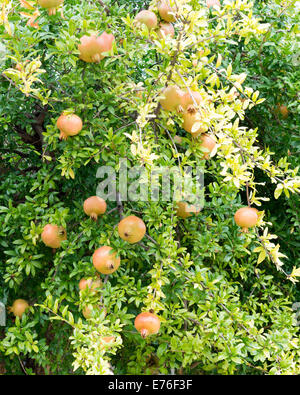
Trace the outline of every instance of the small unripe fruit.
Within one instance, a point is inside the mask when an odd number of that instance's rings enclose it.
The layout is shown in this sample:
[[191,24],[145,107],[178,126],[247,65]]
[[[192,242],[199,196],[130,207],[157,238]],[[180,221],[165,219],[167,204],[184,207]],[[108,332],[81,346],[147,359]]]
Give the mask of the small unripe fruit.
[[140,333],[143,338],[145,338],[150,335],[158,333],[158,332],[160,328],[160,319],[155,314],[148,312],[143,312],[138,315],[135,319],[134,325],[135,325],[136,330]]
[[79,56],[81,60],[90,63],[99,63],[104,57],[103,53],[108,52],[112,49],[113,43],[115,38],[112,34],[108,34],[104,31],[100,36],[93,34],[89,36],[84,35],[80,40],[78,47],[80,54]]
[[135,20],[140,23],[143,24],[145,24],[149,30],[153,29],[157,27],[157,19],[156,15],[152,11],[146,10],[142,10],[136,15]]
[[46,246],[51,247],[55,249],[60,247],[61,246],[61,242],[67,239],[67,235],[66,230],[62,227],[56,226],[58,225],[47,224],[43,229],[43,231],[41,235],[42,240]]
[[74,136],[78,134],[82,129],[82,121],[80,117],[75,114],[70,114],[66,115],[62,114],[57,120],[56,124],[59,130],[60,130],[60,134],[59,138],[61,139],[65,139],[65,140],[70,136]]
[[201,146],[201,147],[205,149],[206,151],[203,156],[204,160],[205,158],[206,160],[210,158],[210,155],[214,149],[216,145],[216,140],[215,142],[214,138],[207,134],[203,134],[200,136]]
[[234,219],[237,225],[241,227],[244,232],[248,232],[248,228],[255,227],[258,221],[258,213],[257,209],[249,207],[243,207],[238,210],[237,211],[234,216]]
[[280,113],[285,120],[288,117],[289,113],[289,112],[288,108],[284,105],[279,105],[278,104],[277,109]]
[[133,215],[131,215],[121,220],[118,225],[118,231],[119,235],[123,240],[127,241],[132,244],[141,241],[144,236],[146,232],[146,228],[145,224],[142,219]]
[[30,306],[29,305],[26,300],[22,299],[16,299],[13,303],[13,304],[10,309],[11,312],[17,317],[17,316],[21,318],[26,309]]
[[170,0],[161,0],[158,6],[158,11],[161,18],[167,22],[174,22],[176,18],[175,18],[174,14],[175,12],[175,8],[171,6]]
[[182,97],[183,93],[180,88],[174,85],[175,86],[169,86],[164,89],[163,90],[161,96],[164,96],[163,97],[160,101],[160,103],[163,109],[169,111],[174,111],[178,109],[179,105],[181,105]]
[[116,252],[114,252],[112,248],[108,246],[104,246],[99,248],[94,252],[94,253],[92,258],[95,269],[99,272],[103,274],[110,274],[114,272],[119,268],[120,264],[120,258],[116,256]]
[[84,212],[94,220],[97,220],[98,216],[105,213],[107,206],[105,200],[97,196],[92,196],[85,200],[83,206]]

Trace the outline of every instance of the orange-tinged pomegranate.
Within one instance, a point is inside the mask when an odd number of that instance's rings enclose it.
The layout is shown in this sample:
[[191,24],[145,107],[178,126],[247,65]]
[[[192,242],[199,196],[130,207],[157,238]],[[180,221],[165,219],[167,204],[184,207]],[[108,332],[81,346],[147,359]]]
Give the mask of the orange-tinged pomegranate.
[[149,30],[154,29],[157,27],[157,18],[154,12],[147,10],[142,10],[136,15],[135,19],[138,23],[145,24]]
[[143,338],[145,338],[150,335],[158,333],[158,332],[160,328],[160,321],[159,317],[152,313],[148,312],[141,312],[135,319],[134,325],[135,325],[136,330],[140,333]]
[[97,220],[98,216],[105,213],[107,206],[105,200],[97,196],[92,196],[87,199],[84,202],[83,206],[84,212],[94,220]]
[[158,5],[158,11],[160,16],[164,21],[169,22],[174,22],[176,18],[175,18],[174,14],[176,10],[175,9],[175,8],[171,6],[171,4],[170,0],[162,0]]
[[56,124],[59,130],[60,130],[60,134],[59,138],[61,139],[65,139],[65,140],[70,136],[74,136],[78,134],[82,129],[82,121],[80,117],[74,114],[69,114],[65,115],[63,112],[57,120]]
[[161,38],[168,36],[171,36],[169,37],[173,38],[175,34],[175,31],[173,25],[170,23],[161,23],[160,26],[158,33],[158,37]]
[[102,246],[95,251],[92,258],[95,269],[99,272],[103,274],[110,274],[114,272],[119,268],[120,264],[120,259],[116,254],[111,247],[107,246]]
[[220,1],[218,0],[206,0],[206,4],[208,8],[212,7],[216,5],[220,7]]
[[42,7],[47,9],[50,16],[51,15],[55,15],[56,13],[57,8],[62,4],[63,4],[64,0],[38,0],[38,4]]
[[201,146],[201,147],[205,149],[205,152],[203,156],[204,159],[209,159],[210,157],[210,155],[214,149],[216,145],[216,143],[215,139],[211,136],[207,134],[203,134],[200,136]]
[[13,303],[13,304],[10,308],[10,312],[12,312],[17,318],[17,316],[21,318],[25,311],[29,306],[29,305],[26,300],[22,299],[16,299]]
[[190,90],[190,93],[187,89],[183,94],[181,98],[181,105],[184,110],[187,110],[189,106],[194,106],[195,108],[195,102],[198,106],[202,100],[202,96],[201,96],[200,92]]
[[58,248],[61,246],[61,242],[67,239],[67,234],[65,228],[64,228],[60,226],[49,224],[47,224],[43,229],[43,231],[41,235],[42,240],[46,246],[54,248]]
[[258,221],[258,213],[257,209],[249,207],[243,207],[238,210],[237,211],[234,216],[234,219],[237,225],[241,227],[244,232],[248,232],[248,228],[255,227]]
[[176,210],[177,216],[181,217],[181,218],[185,219],[192,216],[192,215],[196,215],[202,210],[196,208],[194,205],[190,205],[186,202],[182,201],[176,203]]
[[104,57],[103,53],[108,52],[112,49],[113,44],[115,37],[111,34],[103,32],[100,36],[96,34],[92,34],[91,36],[84,35],[80,40],[78,47],[80,53],[79,57],[84,61],[90,63],[99,63]]
[[183,114],[183,123],[182,127],[189,133],[194,137],[196,137],[200,134],[204,132],[203,128],[201,126],[201,117],[199,113],[193,107],[189,107],[188,110],[184,111]]
[[103,285],[103,284],[100,278],[95,279],[95,280],[92,278],[87,278],[89,279],[82,278],[79,283],[79,289],[82,290],[86,289],[88,288],[91,292],[99,290]]
[[106,344],[110,344],[115,342],[115,337],[113,336],[108,336],[106,337],[102,337],[100,338],[101,342]]
[[178,86],[172,85],[174,86],[169,86],[164,89],[163,90],[161,95],[164,97],[160,100],[160,103],[163,109],[169,111],[174,111],[178,109],[179,105],[181,105],[182,97],[183,92],[181,90]]
[[118,231],[119,235],[123,240],[127,241],[132,244],[140,241],[144,236],[146,232],[146,228],[145,224],[142,219],[136,216],[132,215],[129,216],[125,218],[124,218],[119,222],[118,227]]

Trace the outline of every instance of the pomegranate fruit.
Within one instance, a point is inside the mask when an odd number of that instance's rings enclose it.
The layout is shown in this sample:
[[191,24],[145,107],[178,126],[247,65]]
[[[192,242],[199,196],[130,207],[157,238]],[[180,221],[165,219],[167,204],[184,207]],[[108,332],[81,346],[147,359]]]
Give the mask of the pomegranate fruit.
[[67,234],[65,228],[64,228],[60,226],[49,224],[47,224],[43,229],[41,236],[42,240],[46,246],[54,248],[58,248],[61,246],[61,242],[67,239]]
[[175,31],[173,25],[170,23],[161,23],[158,32],[158,37],[161,39],[167,36],[171,36],[169,37],[173,38],[175,34]]
[[95,251],[92,258],[95,269],[99,272],[103,274],[110,274],[114,272],[119,268],[120,264],[120,258],[116,256],[116,252],[115,251],[114,253],[112,248],[108,246],[102,246]]
[[118,227],[118,231],[119,235],[123,240],[127,241],[132,244],[140,241],[144,236],[146,232],[146,228],[145,224],[142,219],[136,216],[132,215],[129,216],[125,218],[124,218],[119,222]]
[[136,15],[135,19],[138,23],[145,24],[149,30],[154,29],[157,27],[157,18],[154,12],[147,10],[142,10]]
[[30,306],[29,305],[26,300],[22,299],[16,299],[13,303],[13,304],[10,308],[10,312],[12,312],[17,318],[17,316],[21,318],[26,309]]
[[238,226],[242,227],[242,231],[244,232],[248,232],[248,228],[255,227],[258,221],[258,211],[257,209],[246,206],[241,208],[235,213],[234,218],[235,221]]
[[177,216],[181,217],[181,218],[185,219],[192,216],[194,213],[195,215],[197,214],[202,210],[198,209],[198,211],[194,205],[190,205],[186,202],[182,201],[176,203],[176,210]]
[[[181,98],[181,105],[184,110],[186,110],[190,107],[188,106],[194,106],[195,108],[195,103],[197,103],[199,105],[202,100],[202,96],[201,96],[200,92],[196,91],[190,91],[190,93],[187,89],[183,94]],[[191,96],[192,93],[193,99]]]
[[82,129],[82,121],[80,117],[74,114],[70,114],[66,115],[63,112],[58,119],[56,124],[59,130],[60,130],[60,134],[59,138],[61,139],[65,139],[66,140],[69,136],[73,136],[78,134]]
[[109,343],[114,343],[115,339],[115,337],[113,336],[110,336],[106,337],[101,337],[100,339],[102,343],[111,344]]
[[107,312],[105,308],[101,306],[87,305],[83,308],[82,312],[83,316],[87,319],[90,319],[92,317],[93,313],[93,311],[97,309],[101,312],[101,310],[104,310],[105,316],[107,315]]
[[84,212],[94,220],[97,220],[98,216],[105,213],[107,206],[105,200],[97,196],[92,196],[85,200],[83,206]]
[[88,288],[91,292],[99,290],[103,285],[101,279],[99,278],[95,279],[89,278],[88,279],[82,278],[79,283],[79,289],[82,290],[86,289]]
[[280,113],[283,118],[286,119],[288,117],[289,113],[289,112],[288,108],[284,105],[279,105],[278,104],[277,109]]
[[216,5],[220,7],[220,1],[218,0],[206,0],[206,4],[208,8],[212,7]]
[[[199,113],[194,107],[190,106],[187,110],[183,112],[183,123],[182,127],[189,133],[194,137],[196,137],[200,134],[204,132],[204,131],[201,127],[200,120],[201,122],[201,117]],[[198,123],[197,124],[197,125],[194,124]]]
[[56,14],[56,10],[62,3],[63,5],[64,0],[38,0],[38,4],[42,7],[47,9],[49,15],[54,15]]
[[78,47],[80,53],[79,57],[84,61],[90,63],[99,63],[104,57],[103,52],[109,52],[112,48],[115,38],[112,34],[108,34],[104,31],[100,36],[93,34],[89,36],[84,35],[80,40]]
[[182,97],[183,93],[180,88],[174,85],[175,86],[169,86],[164,89],[163,88],[162,95],[164,96],[160,101],[160,103],[163,109],[169,111],[173,111],[177,110],[182,101]]
[[158,5],[158,11],[160,16],[164,21],[169,22],[174,22],[176,18],[175,18],[174,14],[175,12],[175,8],[171,6],[170,0],[162,0]]
[[216,140],[215,142],[214,138],[207,134],[204,134],[200,136],[201,144],[201,148],[204,148],[205,150],[205,154],[204,152],[203,158],[207,160],[208,159],[210,158],[210,155],[214,149],[216,145]]
[[137,331],[141,334],[142,338],[145,338],[150,335],[158,333],[158,332],[160,328],[160,321],[159,317],[152,313],[148,312],[141,312],[135,319],[135,320],[134,324]]

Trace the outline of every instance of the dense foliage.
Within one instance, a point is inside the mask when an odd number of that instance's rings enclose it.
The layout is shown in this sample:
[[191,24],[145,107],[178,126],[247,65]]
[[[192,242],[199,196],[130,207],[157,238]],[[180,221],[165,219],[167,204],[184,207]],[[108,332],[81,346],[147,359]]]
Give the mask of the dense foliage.
[[[0,21],[0,175],[1,179],[0,200],[1,226],[0,299],[7,307],[6,326],[0,327],[0,373],[19,374],[201,374],[300,374],[299,331],[294,304],[299,301],[299,178],[297,174],[299,163],[299,49],[299,2],[284,0],[259,1],[239,0],[221,0],[221,7],[208,8],[204,0],[170,0],[175,10],[174,37],[162,36],[133,20],[140,10],[150,8],[160,21],[157,1],[99,0],[66,0],[53,16],[33,0],[3,0]],[[110,166],[117,171],[121,165],[120,158],[130,167],[137,166],[152,170],[157,166],[202,168],[204,173],[204,207],[200,212],[185,219],[178,216],[175,201],[125,200],[118,189],[115,200],[107,199],[107,210],[95,221],[84,212],[83,203],[88,197],[96,195],[100,166]],[[183,90],[200,92],[201,128],[214,137],[217,143],[215,155],[205,159],[200,139],[183,130],[184,112],[165,111],[160,104],[163,88],[176,85]],[[116,37],[112,48],[100,62],[88,63],[81,59],[78,47],[82,36],[105,32]],[[105,276],[96,271],[92,260],[93,252],[101,246],[111,246],[120,258],[120,268]],[[119,220],[134,214],[144,221],[147,231],[141,242],[131,243],[117,233]],[[144,338],[135,330],[134,319],[141,311],[156,313],[161,323],[158,333]],[[84,125],[77,135],[62,140],[56,122],[64,111],[78,115]],[[246,205],[259,209],[259,223],[245,234],[234,222],[234,213]],[[53,249],[44,244],[41,235],[47,223],[66,229],[67,236],[59,248]],[[19,298],[27,300],[30,306],[19,318],[7,310]],[[79,290],[79,280],[89,277],[102,280],[100,288]]]

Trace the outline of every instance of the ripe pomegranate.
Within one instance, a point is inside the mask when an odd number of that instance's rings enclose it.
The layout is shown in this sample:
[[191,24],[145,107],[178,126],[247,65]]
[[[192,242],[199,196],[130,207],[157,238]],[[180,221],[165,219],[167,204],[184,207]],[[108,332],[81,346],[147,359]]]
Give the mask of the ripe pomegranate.
[[119,235],[123,240],[127,241],[132,244],[140,241],[144,236],[146,232],[146,228],[145,224],[142,219],[136,216],[132,215],[129,216],[121,220],[118,225],[118,231]]
[[46,246],[54,248],[58,248],[62,245],[61,244],[62,241],[67,239],[67,235],[66,231],[63,227],[55,225],[49,224],[47,224],[43,229],[43,231],[41,235],[42,240]]
[[185,219],[192,216],[194,214],[196,215],[202,210],[198,209],[198,211],[194,205],[190,205],[186,202],[182,201],[176,203],[176,212],[178,216]]
[[221,5],[220,6],[220,1],[218,0],[206,0],[206,4],[208,8],[212,7],[216,5],[220,7]]
[[183,93],[179,87],[174,85],[175,86],[169,86],[164,89],[163,88],[162,95],[165,97],[160,100],[160,103],[163,109],[169,111],[173,111],[177,110],[182,101],[182,97]]
[[120,258],[116,256],[116,252],[115,251],[114,253],[112,248],[108,246],[102,246],[95,251],[92,258],[94,267],[95,267],[97,271],[103,274],[110,274],[114,272],[119,268],[120,264]]
[[63,4],[64,0],[38,0],[38,4],[42,7],[47,9],[50,16],[51,15],[55,15],[57,7]]
[[86,289],[87,288],[92,292],[99,290],[103,285],[103,284],[100,278],[95,279],[89,278],[88,279],[82,278],[79,283],[79,289],[82,290]]
[[106,309],[102,306],[87,305],[83,308],[82,312],[83,316],[87,319],[91,318],[95,309],[99,309],[99,311],[104,310],[105,315],[106,317],[107,313]]
[[235,213],[234,218],[235,221],[238,226],[242,227],[242,231],[244,232],[248,232],[248,228],[255,227],[258,221],[258,211],[257,209],[246,206],[241,208]]
[[107,206],[105,200],[97,196],[92,196],[85,200],[83,206],[84,212],[88,215],[94,220],[97,220],[98,216],[105,213]]
[[60,134],[59,138],[61,139],[65,139],[66,140],[69,136],[73,136],[78,134],[81,130],[83,125],[82,126],[82,121],[80,117],[74,114],[63,115],[65,114],[63,112],[58,119],[56,124],[59,130],[60,130]]
[[[188,106],[193,106],[195,107],[195,102],[197,103],[199,105],[202,100],[202,96],[201,96],[200,92],[196,91],[191,91],[186,90],[183,94],[181,98],[181,105],[184,110],[186,110],[190,107]],[[191,96],[192,93],[193,99]],[[194,99],[196,101],[194,102]],[[189,93],[191,92],[191,94]]]
[[99,63],[104,57],[103,52],[109,52],[112,48],[115,38],[112,34],[108,34],[104,31],[100,36],[93,34],[89,36],[84,35],[80,40],[81,44],[77,45],[80,53],[79,57],[84,61],[90,63]]
[[173,38],[175,34],[175,31],[173,25],[170,23],[161,23],[158,32],[158,37],[161,39],[167,36],[171,36],[169,37]]
[[134,324],[137,331],[141,334],[142,338],[146,338],[148,335],[157,334],[160,328],[160,319],[155,314],[148,312],[141,312],[135,319],[135,320]]
[[109,343],[114,343],[115,339],[115,337],[113,336],[110,336],[106,337],[101,337],[100,339],[102,343],[111,344]]
[[145,24],[149,30],[154,29],[157,27],[157,18],[154,12],[147,10],[142,10],[136,15],[135,19],[138,23]]
[[26,300],[22,299],[16,299],[13,303],[13,304],[10,308],[10,312],[11,312],[16,316],[21,317],[25,311],[29,306],[29,305]]
[[[200,134],[204,132],[204,131],[201,127],[200,120],[201,122],[201,117],[199,113],[194,107],[190,106],[187,110],[183,112],[183,123],[182,127],[189,133],[194,137],[196,137]],[[195,131],[195,129],[193,129],[193,127],[196,122],[198,126]]]
[[[210,155],[214,149],[216,145],[216,142],[213,137],[207,134],[203,134],[200,138],[201,142],[201,147],[206,149],[206,151],[203,156],[203,158],[207,160],[208,159],[210,158]],[[208,153],[207,151],[208,149]]]
[[175,17],[172,13],[175,13],[175,8],[171,6],[170,0],[162,0],[158,5],[158,11],[161,18],[167,22],[174,22],[176,18]]

